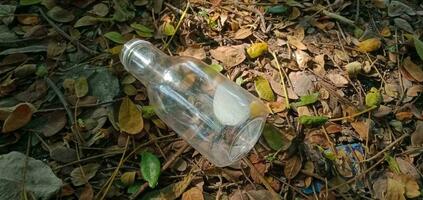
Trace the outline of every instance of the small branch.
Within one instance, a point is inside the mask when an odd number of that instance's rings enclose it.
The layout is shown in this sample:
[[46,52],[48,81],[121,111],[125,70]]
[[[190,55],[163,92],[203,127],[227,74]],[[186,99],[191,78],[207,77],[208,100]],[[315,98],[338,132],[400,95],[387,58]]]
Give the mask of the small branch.
[[43,8],[39,8],[39,11],[41,15],[56,31],[61,35],[67,39],[73,44],[78,47],[79,47],[83,50],[92,55],[95,54],[99,53],[95,51],[90,49],[89,48],[82,44],[77,40],[76,40],[69,35],[64,31],[59,28],[45,13],[42,9]]
[[332,12],[325,10],[323,10],[322,13],[328,17],[335,19],[346,24],[350,25],[354,27],[356,27],[355,22],[347,18]]
[[69,120],[70,121],[72,126],[75,124],[72,112],[69,108],[69,106],[66,100],[65,99],[64,95],[62,93],[59,89],[51,79],[47,77],[45,77],[45,80],[48,86],[49,85],[51,87],[56,94],[63,105],[66,112],[68,116]]
[[187,3],[186,7],[181,16],[175,29],[175,34],[174,34],[170,37],[169,41],[165,43],[163,50],[165,50],[169,47],[168,46],[172,40],[177,31],[182,23],[183,20],[187,14],[188,8],[190,7],[190,3],[188,0]]
[[[78,105],[78,108],[84,108],[95,107],[105,105],[111,104],[122,100],[122,98],[118,98],[110,101],[98,103],[92,104],[86,104]],[[36,113],[51,112],[56,111],[67,110],[63,107],[60,107],[56,108],[49,108],[37,110]],[[73,109],[77,106],[69,106],[70,109]]]
[[280,197],[280,196],[272,187],[269,182],[265,179],[263,175],[261,175],[252,163],[246,158],[241,159],[247,164],[249,168],[255,172],[258,176],[260,180],[266,188],[269,192],[270,191],[273,197]]
[[339,118],[337,118],[329,119],[329,121],[333,122],[338,121],[342,121],[342,120],[354,118],[368,112],[373,110],[377,108],[377,106],[373,106],[373,107],[368,108],[360,112],[356,113],[352,115]]
[[[166,170],[186,149],[190,147],[191,146],[187,143],[185,143],[170,159],[162,166],[161,171],[162,172]],[[146,181],[138,190],[137,192],[130,196],[130,199],[133,200],[137,198],[142,192],[148,188],[148,184]]]
[[409,136],[410,135],[406,133],[404,134],[400,137],[398,138],[387,146],[381,151],[380,151],[373,156],[365,160],[361,161],[362,162],[367,162],[372,160],[380,156],[385,153],[385,152],[389,150],[399,142],[403,140],[404,138]]
[[283,73],[284,71],[284,75],[282,74],[282,70],[279,63],[275,53],[273,52],[271,52],[271,53],[274,58],[276,62],[276,65],[278,69],[281,81],[280,79],[280,81],[283,87],[285,98],[286,107],[289,109],[290,109],[289,97],[288,96],[287,88],[285,84],[285,79],[288,80],[288,78],[287,78],[284,70]]

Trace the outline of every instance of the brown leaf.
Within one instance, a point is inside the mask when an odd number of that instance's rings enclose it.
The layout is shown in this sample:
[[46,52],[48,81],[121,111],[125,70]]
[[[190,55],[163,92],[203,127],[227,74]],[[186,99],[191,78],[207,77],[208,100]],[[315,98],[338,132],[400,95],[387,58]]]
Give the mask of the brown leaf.
[[413,146],[419,146],[423,145],[423,121],[417,121],[416,124],[416,128],[414,132],[412,133],[411,138],[411,142]]
[[399,112],[395,114],[397,120],[398,119],[399,121],[403,121],[412,119],[413,115],[413,113],[411,112],[405,111],[403,112]]
[[302,69],[306,69],[308,66],[309,61],[313,60],[312,59],[309,55],[309,54],[304,51],[300,50],[296,50],[295,53],[295,58],[299,68]]
[[335,85],[337,87],[344,87],[349,83],[347,79],[343,76],[341,74],[335,73],[329,73],[328,75],[327,73],[327,78],[332,81]]
[[314,85],[308,74],[304,72],[292,72],[289,74],[289,78],[294,88],[293,89],[295,93],[299,96],[304,96],[314,92]]
[[54,135],[64,128],[67,122],[67,120],[65,112],[61,111],[53,111],[55,112],[48,113],[42,116],[46,120],[46,124],[42,127],[40,131],[42,132],[44,136],[49,137]]
[[125,172],[120,178],[121,182],[125,185],[129,186],[133,184],[135,180],[136,176],[136,172],[134,171],[130,171],[132,172]]
[[79,198],[79,200],[92,200],[94,196],[94,192],[92,187],[91,184],[87,183],[84,187],[82,192]]
[[386,200],[405,200],[404,193],[405,195],[405,185],[401,182],[397,180],[390,178],[388,178],[387,183]]
[[192,188],[186,191],[182,194],[182,200],[204,200],[204,197],[202,191],[197,187],[192,187]]
[[204,49],[204,48],[199,47],[201,48],[188,47],[185,51],[179,53],[180,56],[185,56],[197,58],[197,59],[202,60],[206,58],[206,53]]
[[21,103],[16,106],[14,110],[10,113],[4,122],[2,129],[3,134],[4,133],[11,132],[23,127],[24,126],[31,120],[33,112],[34,107],[31,104],[27,103]]
[[243,29],[240,29],[236,32],[235,33],[233,37],[233,39],[240,39],[238,40],[244,39],[248,37],[252,34],[252,31],[251,30],[246,28],[241,28]]
[[286,164],[284,168],[284,174],[287,179],[293,179],[300,171],[302,167],[302,161],[300,157],[296,155],[294,155],[286,161]]
[[220,61],[225,65],[228,67],[232,67],[237,65],[241,63],[246,59],[246,54],[245,56],[243,45],[238,45],[240,46],[222,46],[212,50],[210,50],[210,53],[212,57]]
[[329,134],[340,133],[342,130],[342,125],[341,125],[334,123],[327,123],[326,127],[325,128],[328,133]]
[[39,23],[39,19],[38,15],[30,14],[21,14],[17,16],[17,18],[18,22],[24,25],[35,25]]
[[405,193],[408,199],[409,198],[415,198],[420,196],[421,194],[419,185],[416,180],[415,180],[411,177],[407,175],[402,175],[401,178],[402,183],[405,185]]
[[259,174],[258,175],[255,170],[251,169],[250,170],[250,175],[254,182],[260,184],[261,182],[260,177],[259,179],[260,175],[259,175],[260,173],[262,177],[266,173],[268,169],[268,165],[264,164],[266,163],[258,162],[253,164],[256,169]]
[[370,129],[370,125],[369,121],[358,121],[356,122],[352,122],[351,125],[358,134],[360,135],[361,139],[366,140],[368,140],[367,139],[369,135]]
[[404,69],[408,72],[410,76],[414,78],[415,80],[419,82],[423,82],[423,70],[421,66],[419,66],[412,62],[410,57],[408,57],[404,59],[403,65]]
[[119,121],[119,125],[121,130],[130,134],[135,134],[140,133],[143,128],[144,125],[143,120],[141,113],[141,112],[133,102],[127,97],[125,97],[122,101],[119,111],[119,117],[118,115]]
[[294,36],[287,36],[287,40],[289,44],[294,46],[299,50],[307,50],[307,48],[301,41],[301,40]]

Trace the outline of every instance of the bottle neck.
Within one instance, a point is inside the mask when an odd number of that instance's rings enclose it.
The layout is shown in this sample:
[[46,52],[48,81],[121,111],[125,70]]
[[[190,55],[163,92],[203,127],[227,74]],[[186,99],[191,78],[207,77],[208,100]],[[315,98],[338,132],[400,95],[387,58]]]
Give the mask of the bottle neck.
[[164,72],[169,64],[169,56],[165,54],[160,50],[150,43],[146,41],[137,39],[134,39],[124,44],[120,55],[120,59],[126,70],[139,80],[145,85],[151,84],[160,80]]

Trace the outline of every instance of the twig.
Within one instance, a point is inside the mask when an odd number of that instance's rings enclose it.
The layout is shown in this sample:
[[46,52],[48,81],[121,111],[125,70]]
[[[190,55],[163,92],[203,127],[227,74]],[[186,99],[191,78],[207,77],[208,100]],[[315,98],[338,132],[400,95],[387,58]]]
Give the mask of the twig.
[[[122,98],[118,98],[113,100],[104,102],[92,104],[86,104],[78,105],[78,108],[84,108],[95,107],[105,105],[111,104],[122,100]],[[61,107],[57,107],[59,108],[49,108],[37,110],[36,113],[50,112],[57,111],[65,110],[65,108]],[[73,109],[77,106],[69,106],[70,109]]]
[[373,106],[373,107],[368,108],[362,111],[349,116],[342,117],[338,118],[329,119],[329,121],[333,122],[337,121],[341,121],[347,119],[354,118],[368,112],[373,110],[377,108],[377,106]]
[[284,70],[283,73],[284,71],[284,75],[282,74],[282,70],[279,63],[275,53],[273,52],[271,52],[271,53],[274,58],[276,62],[276,65],[278,69],[280,78],[280,81],[283,87],[285,98],[286,107],[289,109],[290,109],[289,97],[288,96],[287,88],[285,84],[285,79],[288,80],[288,78],[287,78]]
[[332,12],[325,10],[323,10],[322,13],[328,17],[335,19],[346,24],[350,25],[354,27],[357,27],[354,22],[354,21],[351,20],[347,18]]
[[[162,172],[166,170],[183,152],[189,147],[190,147],[188,143],[185,143],[168,161],[162,166],[161,171]],[[130,196],[130,199],[133,200],[137,198],[146,188],[147,190],[148,184],[146,181],[134,194]]]
[[41,15],[56,31],[61,35],[67,39],[73,44],[90,54],[95,54],[99,53],[95,51],[90,49],[81,43],[77,40],[76,40],[69,35],[58,27],[45,13],[42,9],[43,8],[39,8],[39,11]]
[[75,124],[72,112],[69,108],[69,106],[66,100],[65,99],[64,95],[62,93],[51,79],[47,77],[45,77],[45,80],[47,84],[51,87],[58,97],[61,103],[62,103],[70,121],[72,126]]
[[261,22],[260,23],[260,27],[263,33],[266,33],[266,26],[265,19],[263,15],[258,9],[254,8],[249,8],[245,6],[237,4],[236,5],[236,6],[244,10],[245,10],[256,13],[259,17]]
[[175,34],[173,34],[165,45],[164,44],[163,50],[165,50],[169,47],[168,46],[172,40],[177,31],[182,23],[182,22],[186,15],[189,7],[190,7],[190,3],[191,2],[187,1],[187,4],[185,9],[181,16],[175,29]]
[[273,197],[280,197],[280,195],[274,190],[270,184],[264,177],[256,168],[247,158],[243,158],[242,160],[247,164],[250,169],[254,171],[258,176],[258,177],[262,183],[263,183],[266,188],[266,189],[270,191]]
[[387,146],[381,151],[380,151],[373,156],[365,160],[361,161],[362,162],[367,162],[372,160],[378,157],[383,154],[387,151],[389,150],[399,142],[403,140],[404,138],[409,136],[410,135],[406,133],[404,134],[400,137],[398,138]]

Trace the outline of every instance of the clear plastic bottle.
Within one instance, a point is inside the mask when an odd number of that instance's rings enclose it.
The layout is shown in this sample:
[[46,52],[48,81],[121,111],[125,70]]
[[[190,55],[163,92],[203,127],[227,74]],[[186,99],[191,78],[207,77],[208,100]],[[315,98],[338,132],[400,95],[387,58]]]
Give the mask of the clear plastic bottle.
[[154,108],[157,115],[162,120],[179,135],[216,166],[221,167],[231,165],[248,153],[260,137],[268,112],[264,104],[256,97],[204,63],[194,58],[188,57],[168,56],[148,42],[137,39],[133,39],[125,44],[120,55],[120,59],[126,70],[143,83],[147,88],[150,103]]

